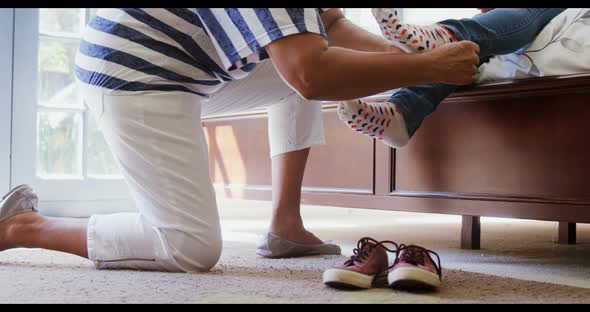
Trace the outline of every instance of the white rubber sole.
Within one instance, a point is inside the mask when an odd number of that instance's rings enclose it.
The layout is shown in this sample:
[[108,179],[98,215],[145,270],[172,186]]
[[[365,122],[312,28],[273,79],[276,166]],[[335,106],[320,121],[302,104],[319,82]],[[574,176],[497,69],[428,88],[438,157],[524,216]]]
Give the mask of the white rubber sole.
[[323,274],[323,283],[329,286],[336,287],[353,287],[367,289],[372,287],[375,275],[367,275],[343,269],[332,268],[327,270]]
[[440,287],[441,283],[439,276],[436,274],[422,269],[410,267],[405,267],[401,268],[398,268],[389,272],[388,277],[388,283],[390,287],[420,287],[435,288]]

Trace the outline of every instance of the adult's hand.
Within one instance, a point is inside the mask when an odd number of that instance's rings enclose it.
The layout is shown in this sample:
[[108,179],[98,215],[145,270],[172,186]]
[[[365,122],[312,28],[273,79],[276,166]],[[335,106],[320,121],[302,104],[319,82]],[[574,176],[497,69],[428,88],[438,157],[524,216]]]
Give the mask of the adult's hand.
[[437,71],[443,75],[440,79],[442,81],[449,84],[462,85],[473,83],[477,72],[477,68],[479,64],[479,47],[476,43],[469,41],[462,41],[445,44],[427,53],[435,60],[434,65],[438,66]]

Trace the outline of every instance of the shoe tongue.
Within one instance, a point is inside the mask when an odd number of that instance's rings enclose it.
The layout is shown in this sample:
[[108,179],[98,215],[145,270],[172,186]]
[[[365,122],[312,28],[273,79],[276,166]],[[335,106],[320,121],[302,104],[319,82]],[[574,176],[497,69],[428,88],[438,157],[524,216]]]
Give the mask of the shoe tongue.
[[419,246],[410,246],[405,250],[404,251],[404,252],[409,251],[415,253],[419,253],[424,251],[424,248],[423,248]]
[[345,262],[345,266],[352,266],[356,264],[359,264],[365,261],[367,259],[363,259],[366,257],[361,257],[365,252],[368,253],[371,249],[372,248],[376,246],[376,244],[372,242],[368,241],[364,241],[361,245],[359,250],[358,251],[357,258],[355,259],[349,259],[349,260]]
[[361,250],[359,251],[363,252],[368,251],[375,248],[378,245],[373,242],[367,241],[369,242],[364,242],[361,247]]
[[400,255],[402,258],[404,262],[410,263],[414,265],[423,264],[424,264],[425,258],[423,254],[424,249],[418,246],[409,246],[405,250],[404,249]]

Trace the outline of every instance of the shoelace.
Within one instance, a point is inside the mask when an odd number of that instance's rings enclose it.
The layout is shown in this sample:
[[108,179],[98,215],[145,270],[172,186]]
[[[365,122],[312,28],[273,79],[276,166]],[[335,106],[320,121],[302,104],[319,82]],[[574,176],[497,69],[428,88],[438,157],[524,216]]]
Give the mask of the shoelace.
[[[424,265],[425,260],[424,258],[425,254],[434,265],[440,278],[442,276],[442,271],[441,266],[440,259],[439,255],[435,252],[431,250],[425,249],[424,247],[413,245],[409,245],[401,244],[397,250],[396,258],[391,268],[397,264],[402,261],[410,263],[417,265],[417,264]],[[436,255],[437,261],[436,263],[430,255],[431,254]]]
[[[364,261],[368,256],[373,249],[380,246],[386,250],[395,253],[398,249],[398,244],[392,241],[378,241],[372,238],[368,237],[362,237],[357,243],[357,247],[353,251],[353,255],[343,264],[348,265],[352,265],[356,261]],[[395,246],[395,249],[393,250],[385,246],[385,244],[391,244]]]

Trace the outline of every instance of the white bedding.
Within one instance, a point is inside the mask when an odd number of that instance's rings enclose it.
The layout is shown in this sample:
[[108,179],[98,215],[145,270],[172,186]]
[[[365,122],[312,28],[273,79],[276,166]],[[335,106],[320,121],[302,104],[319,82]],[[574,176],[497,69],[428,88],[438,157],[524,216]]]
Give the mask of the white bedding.
[[539,34],[529,46],[516,53],[494,57],[487,63],[483,64],[480,68],[480,75],[477,80],[481,83],[495,81],[570,74],[590,72],[590,9],[567,9],[551,21]]

